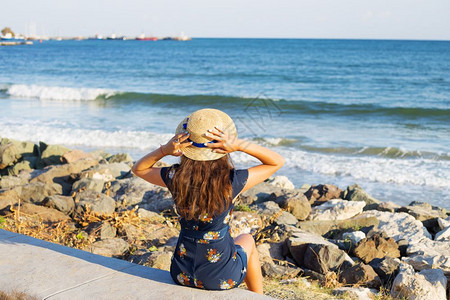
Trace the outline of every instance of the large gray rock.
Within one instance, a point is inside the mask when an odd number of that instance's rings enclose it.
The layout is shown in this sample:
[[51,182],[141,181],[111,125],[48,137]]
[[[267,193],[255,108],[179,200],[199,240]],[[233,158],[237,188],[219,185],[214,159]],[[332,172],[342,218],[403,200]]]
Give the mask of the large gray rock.
[[393,202],[389,201],[387,202],[383,202],[377,205],[376,210],[381,211],[394,213],[395,212],[400,208],[401,208],[401,206]]
[[303,266],[309,269],[325,275],[326,274],[331,271],[336,271],[341,268],[341,267],[347,258],[347,254],[336,246],[327,245],[321,244],[308,244],[305,252],[304,257]]
[[344,196],[343,198],[350,201],[361,201],[365,202],[366,205],[375,205],[380,203],[380,201],[366,193],[359,185],[355,184],[354,185],[347,187],[346,191],[344,192]]
[[397,243],[391,238],[386,239],[379,235],[375,235],[371,237],[364,239],[359,242],[354,250],[355,255],[359,258],[366,263],[370,262],[375,258],[380,258],[389,257],[396,258],[400,257],[400,252]]
[[3,144],[4,143],[0,144],[0,170],[12,165],[20,158],[20,153],[18,148],[12,143],[7,143]]
[[281,253],[283,252],[282,248],[284,243],[268,244],[270,243],[264,243],[257,246],[258,253],[259,253],[262,271],[264,276],[271,278],[292,278],[297,276],[301,270],[301,269],[287,262]]
[[129,248],[129,244],[121,238],[109,238],[103,240],[97,241],[90,245],[85,248],[84,250],[97,254],[110,257],[123,255]]
[[162,215],[155,212],[151,211],[141,208],[139,208],[138,211],[138,216],[142,219],[152,222],[154,222],[161,223],[165,221],[165,219]]
[[313,207],[308,219],[313,220],[345,220],[360,214],[363,210],[365,203],[360,201],[349,201],[337,199],[333,199],[326,202],[320,205]]
[[164,245],[173,241],[177,241],[179,234],[179,230],[173,227],[169,227],[165,225],[161,224],[141,224],[139,227],[131,224],[127,224],[123,226],[123,232],[127,237],[128,241],[141,241],[147,243],[149,247],[154,246],[158,247]]
[[80,173],[80,178],[88,178],[101,179],[106,182],[116,180],[114,179],[119,179],[126,176],[130,173],[130,166],[125,163],[111,163],[107,164],[100,164],[93,167]]
[[423,222],[431,219],[440,218],[446,218],[447,216],[446,211],[447,210],[436,207],[432,207],[429,203],[415,202],[411,202],[410,205],[402,207],[397,211],[401,212],[405,212],[411,215],[417,219]]
[[410,265],[401,264],[399,273],[394,280],[391,291],[391,295],[396,298],[402,298],[414,300],[446,300],[446,293],[447,279],[442,271],[438,269],[424,270],[416,274]]
[[274,176],[276,177],[271,177],[265,181],[277,187],[282,188],[288,190],[293,190],[295,187],[293,183],[285,176]]
[[14,164],[14,165],[7,168],[8,174],[9,175],[19,175],[21,171],[27,171],[36,168],[37,158],[38,157],[26,157],[21,161]]
[[[20,212],[27,215],[40,218],[44,222],[52,222],[50,223],[65,221],[69,221],[70,217],[59,211],[58,210],[29,203],[22,203],[20,206]],[[17,210],[18,206],[16,205],[15,209]]]
[[99,193],[103,192],[104,182],[102,179],[87,178],[83,178],[73,183],[72,188],[72,192],[78,192],[82,191],[87,190]]
[[11,187],[23,185],[28,184],[29,179],[30,181],[31,176],[29,172],[23,172],[17,176],[1,176],[0,179],[0,188],[3,189],[11,188]]
[[133,162],[133,160],[131,156],[127,153],[117,153],[119,154],[115,154],[107,158],[107,161],[110,163],[129,163]]
[[438,225],[440,229],[440,230],[444,230],[445,228],[450,227],[450,217],[445,218],[447,219],[439,218],[437,219]]
[[76,211],[80,213],[84,211],[89,207],[90,210],[97,213],[106,214],[111,214],[115,211],[116,203],[114,199],[104,194],[94,192],[90,191],[84,191],[77,194],[75,199],[76,205]]
[[113,238],[116,236],[117,230],[116,228],[112,226],[109,222],[101,221],[97,222],[95,222],[88,225],[85,229],[85,230],[89,235],[93,235],[103,240],[109,238]]
[[4,197],[9,197],[13,200],[19,200],[19,199],[23,202],[30,202],[40,204],[46,197],[63,193],[62,192],[62,187],[58,184],[53,183],[47,184],[40,182],[28,184],[13,187],[9,189],[2,190],[0,194],[0,199]]
[[70,196],[57,195],[53,195],[45,198],[42,203],[44,206],[56,209],[66,214],[69,214],[73,212],[75,208],[75,203],[72,197]]
[[253,210],[254,210],[260,214],[266,216],[272,216],[276,214],[281,212],[281,209],[278,204],[273,201],[265,201],[265,202],[254,204],[249,207]]
[[297,190],[292,191],[288,192],[281,191],[276,193],[272,193],[270,199],[277,203],[282,208],[293,215],[299,220],[305,220],[309,215],[311,211],[311,205],[305,195]]
[[408,257],[402,259],[411,265],[417,270],[422,270],[426,269],[437,268],[441,269],[448,275],[450,275],[450,243],[447,241],[434,241],[427,239],[429,240],[424,240],[420,243],[410,244],[407,249]]
[[236,204],[245,204],[249,205],[255,202],[261,202],[268,201],[271,197],[272,193],[282,194],[285,191],[281,188],[275,186],[268,182],[263,182],[258,184],[250,189],[241,193],[237,200],[236,199]]
[[56,164],[60,164],[62,163],[61,158],[65,153],[70,151],[70,149],[60,145],[47,145],[41,142],[40,144],[41,152],[40,161],[39,163],[43,166],[47,166]]
[[311,204],[311,205],[316,206],[314,205],[319,205],[327,201],[334,199],[339,199],[341,198],[343,193],[342,190],[335,186],[330,184],[327,184],[323,185],[314,185],[309,188],[305,193],[305,195]]
[[430,239],[431,235],[419,220],[417,220],[412,216],[406,213],[395,213],[375,211],[372,210],[361,213],[360,217],[375,217],[380,221],[375,231],[384,232],[388,236],[393,238],[397,242],[402,239],[407,240],[408,244],[413,244],[420,243],[421,241]]
[[346,220],[331,220],[333,221],[325,220],[319,220],[305,221],[299,222],[298,226],[303,230],[319,235],[323,235],[332,230],[347,230],[345,229],[359,230],[362,228],[376,227],[379,223],[379,221],[376,217],[372,216],[366,216],[362,214]]

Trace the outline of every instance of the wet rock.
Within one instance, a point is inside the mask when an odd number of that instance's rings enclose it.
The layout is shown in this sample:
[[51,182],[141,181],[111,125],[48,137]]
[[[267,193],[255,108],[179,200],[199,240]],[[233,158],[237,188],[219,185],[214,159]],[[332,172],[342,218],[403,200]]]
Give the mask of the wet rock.
[[94,158],[91,154],[86,153],[80,150],[73,150],[63,154],[61,157],[61,161],[64,163],[71,163],[77,161],[81,159]]
[[262,224],[262,220],[258,213],[254,212],[234,211],[231,218],[230,224],[230,228],[232,236],[235,237],[239,236],[241,234],[247,233],[254,234],[257,230],[261,228]]
[[44,206],[56,209],[66,214],[69,214],[73,212],[75,208],[75,203],[72,197],[70,196],[57,195],[53,195],[45,198],[42,203]]
[[449,241],[450,239],[450,226],[441,231],[436,234],[434,240],[439,241]]
[[82,191],[87,190],[95,192],[100,193],[102,192],[104,185],[104,181],[101,179],[87,178],[83,178],[73,183],[72,188],[72,193],[74,192],[78,192]]
[[376,211],[370,210],[372,211],[367,211],[361,214],[361,217],[376,217],[379,221],[377,228],[374,228],[374,231],[383,232],[388,236],[393,238],[396,242],[402,239],[407,240],[409,244],[419,243],[423,240],[426,240],[431,238],[430,234],[420,221],[416,219],[410,215],[405,213],[393,213]]
[[309,201],[312,206],[313,204],[313,206],[322,204],[322,203],[332,199],[340,199],[343,193],[343,191],[337,187],[333,185],[329,184],[324,184],[326,185],[314,185],[309,188],[309,190],[305,192],[305,195]]
[[139,208],[138,211],[138,216],[142,219],[144,219],[148,221],[153,222],[161,223],[165,221],[165,218],[159,214],[155,212],[151,211],[141,208]]
[[282,251],[283,243],[272,244],[264,243],[257,246],[257,249],[259,253],[262,271],[264,276],[271,278],[294,278],[300,273],[301,269],[285,261],[281,253]]
[[333,199],[326,202],[320,205],[313,207],[308,219],[313,220],[345,220],[360,214],[363,210],[365,203],[360,201],[355,201],[355,202],[337,199]]
[[340,287],[332,290],[332,294],[336,296],[345,296],[345,299],[354,300],[362,300],[373,299],[376,297],[375,296],[369,288],[359,287]]
[[110,224],[110,223],[102,221],[98,222],[95,222],[88,225],[85,230],[88,234],[96,236],[103,240],[108,238],[112,238],[116,237],[117,229]]
[[98,193],[91,191],[84,191],[77,194],[75,198],[76,207],[76,211],[80,213],[86,210],[88,206],[90,210],[102,214],[111,214],[115,211],[116,203],[114,199],[104,194]]
[[110,257],[123,255],[129,248],[129,244],[124,240],[120,238],[110,238],[98,241],[97,241],[90,245],[83,250],[97,254]]
[[370,238],[367,238],[360,241],[354,250],[355,255],[367,264],[375,258],[383,258],[387,256],[389,257],[396,258],[400,257],[400,252],[396,243],[393,238],[385,239],[379,235],[375,235]]
[[61,164],[61,158],[65,153],[70,151],[70,149],[60,145],[47,145],[41,142],[40,145],[41,152],[40,161],[39,163],[43,166],[55,165],[56,164]]
[[370,263],[370,265],[379,276],[384,284],[388,284],[394,279],[397,274],[398,269],[401,262],[396,258],[386,257],[384,258],[377,258],[373,259]]
[[428,300],[446,300],[446,293],[447,279],[442,271],[438,269],[424,270],[416,274],[410,265],[401,264],[399,273],[394,280],[391,291],[391,295],[396,298],[398,298]]
[[365,285],[371,287],[377,287],[381,286],[381,282],[380,278],[370,265],[367,265],[359,263],[345,270],[340,274],[340,282],[346,284],[350,284]]
[[371,196],[364,191],[359,185],[355,184],[354,185],[347,187],[346,191],[343,194],[343,198],[350,201],[360,201],[364,202],[367,206],[370,206],[374,208],[377,207],[380,202],[379,200]]
[[0,145],[0,169],[4,169],[9,166],[12,166],[20,157],[20,153],[18,148],[12,143],[3,143],[3,139]]
[[331,271],[336,271],[341,268],[347,257],[346,253],[334,245],[314,244],[308,244],[304,256],[304,260],[303,265],[307,268],[313,270],[322,274],[326,274]]
[[133,162],[133,160],[131,156],[127,153],[117,153],[119,154],[115,154],[107,158],[107,161],[110,163],[128,163]]
[[362,228],[369,228],[378,226],[379,222],[377,218],[373,216],[358,215],[352,218],[345,220],[335,220],[331,221],[327,220],[322,221],[318,220],[308,221],[299,222],[298,226],[303,230],[319,235],[323,235],[333,230],[347,230],[345,229],[359,230]]
[[285,176],[274,176],[276,177],[271,177],[267,180],[265,181],[277,187],[289,190],[291,190],[295,188],[294,184]]
[[110,163],[108,164],[100,164],[82,172],[81,171],[80,178],[88,178],[101,179],[106,182],[111,181],[122,178],[130,174],[130,166],[124,163]]
[[395,212],[400,208],[401,208],[401,206],[393,202],[389,202],[391,201],[387,202],[383,202],[378,205],[376,209],[376,210],[381,211],[394,213]]
[[356,245],[358,242],[366,238],[366,236],[364,232],[360,231],[357,231],[353,232],[346,232],[342,234],[342,238],[345,240],[349,240],[352,244],[352,245]]
[[[70,217],[59,211],[58,210],[29,203],[22,203],[20,206],[20,212],[28,215],[35,216],[42,218],[43,223],[44,222],[55,222],[66,221],[70,220]],[[15,210],[17,210],[19,206],[15,205]]]

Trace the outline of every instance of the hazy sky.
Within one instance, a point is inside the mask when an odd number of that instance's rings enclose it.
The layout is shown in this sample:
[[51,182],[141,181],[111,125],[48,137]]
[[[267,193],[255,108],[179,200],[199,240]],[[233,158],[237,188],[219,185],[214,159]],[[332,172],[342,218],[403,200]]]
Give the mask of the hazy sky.
[[7,0],[1,2],[0,27],[9,26],[16,32],[66,36],[103,34],[108,35],[113,33],[126,35],[151,34],[156,36],[177,35],[181,32],[193,37],[278,37],[311,38],[441,39],[450,40],[450,0],[126,0]]

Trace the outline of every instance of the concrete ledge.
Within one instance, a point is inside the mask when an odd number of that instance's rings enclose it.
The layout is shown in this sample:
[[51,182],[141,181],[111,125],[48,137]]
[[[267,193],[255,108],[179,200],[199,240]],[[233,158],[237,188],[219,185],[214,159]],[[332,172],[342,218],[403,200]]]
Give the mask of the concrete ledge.
[[226,291],[209,291],[179,286],[172,281],[169,272],[134,264],[123,260],[105,257],[80,250],[71,248],[0,229],[0,290],[16,289],[38,297],[42,299],[272,299],[241,289],[234,289]]

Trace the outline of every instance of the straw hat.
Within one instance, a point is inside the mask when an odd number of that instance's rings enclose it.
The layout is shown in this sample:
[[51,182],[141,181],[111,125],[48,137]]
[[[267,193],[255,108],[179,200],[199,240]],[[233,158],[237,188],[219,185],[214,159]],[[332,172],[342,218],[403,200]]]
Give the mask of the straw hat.
[[204,136],[208,129],[214,129],[215,126],[227,133],[233,137],[237,137],[237,131],[233,120],[225,113],[216,109],[205,108],[194,112],[184,119],[176,128],[176,134],[181,133],[186,131],[190,133],[188,141],[193,142],[193,145],[186,147],[182,149],[184,155],[191,159],[199,161],[206,161],[219,159],[227,154],[216,153],[212,152],[213,149],[206,147],[204,144],[212,141]]

